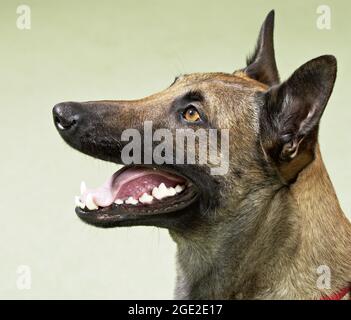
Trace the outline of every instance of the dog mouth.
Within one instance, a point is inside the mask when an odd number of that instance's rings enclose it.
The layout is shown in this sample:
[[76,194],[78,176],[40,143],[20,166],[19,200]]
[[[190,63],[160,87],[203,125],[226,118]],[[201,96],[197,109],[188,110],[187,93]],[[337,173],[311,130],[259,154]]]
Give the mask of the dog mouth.
[[198,189],[190,178],[173,169],[165,169],[153,166],[140,166],[132,165],[124,167],[113,174],[101,187],[94,189],[88,189],[83,181],[81,184],[81,195],[75,197],[76,211],[77,215],[85,222],[100,227],[113,227],[128,221],[143,220],[149,217],[172,214],[182,211],[195,202],[199,195]]

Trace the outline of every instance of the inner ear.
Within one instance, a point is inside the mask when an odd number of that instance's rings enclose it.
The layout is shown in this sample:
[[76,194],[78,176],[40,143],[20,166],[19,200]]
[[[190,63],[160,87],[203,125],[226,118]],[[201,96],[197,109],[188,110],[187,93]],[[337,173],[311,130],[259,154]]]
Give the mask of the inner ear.
[[272,162],[274,162],[286,182],[294,179],[300,171],[314,159],[315,149],[317,143],[319,122],[333,89],[336,76],[336,61],[335,57],[326,55],[312,60],[308,62],[295,71],[289,79],[280,85],[272,87],[266,92],[264,97],[265,101],[261,111],[260,120],[261,142],[265,153]]
[[249,77],[254,79],[269,86],[277,85],[280,81],[275,58],[273,37],[274,25],[274,10],[272,10],[267,16],[261,28],[255,49],[253,54],[247,58],[247,67],[243,70]]

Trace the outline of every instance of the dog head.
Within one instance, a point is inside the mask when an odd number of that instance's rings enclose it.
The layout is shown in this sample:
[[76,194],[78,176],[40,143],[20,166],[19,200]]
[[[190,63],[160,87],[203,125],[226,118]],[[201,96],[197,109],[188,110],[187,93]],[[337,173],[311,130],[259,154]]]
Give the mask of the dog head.
[[264,198],[264,190],[273,190],[294,182],[302,170],[313,161],[316,148],[319,122],[334,85],[336,74],[336,59],[332,56],[321,56],[299,67],[286,82],[280,82],[275,59],[273,43],[274,11],[272,11],[263,23],[253,55],[247,59],[247,67],[232,73],[199,73],[180,76],[164,91],[139,100],[127,101],[112,101],[66,102],[56,105],[53,110],[54,121],[57,129],[64,140],[75,149],[97,158],[126,165],[115,173],[102,187],[92,190],[82,186],[82,194],[77,200],[76,212],[81,219],[88,223],[102,227],[141,225],[153,225],[183,232],[195,232],[197,227],[210,225],[219,220],[226,221],[234,217],[235,208],[247,200],[253,206],[258,205],[251,195],[259,190]]

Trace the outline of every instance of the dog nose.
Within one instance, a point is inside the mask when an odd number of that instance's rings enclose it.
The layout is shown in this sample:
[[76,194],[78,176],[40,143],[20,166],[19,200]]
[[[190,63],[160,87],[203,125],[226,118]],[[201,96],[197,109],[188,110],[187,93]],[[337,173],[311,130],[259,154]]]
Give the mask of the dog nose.
[[54,106],[53,110],[53,114],[54,122],[58,130],[63,131],[67,131],[75,127],[78,123],[80,117],[77,108],[75,108],[75,104],[74,103],[64,102],[65,103],[60,103]]

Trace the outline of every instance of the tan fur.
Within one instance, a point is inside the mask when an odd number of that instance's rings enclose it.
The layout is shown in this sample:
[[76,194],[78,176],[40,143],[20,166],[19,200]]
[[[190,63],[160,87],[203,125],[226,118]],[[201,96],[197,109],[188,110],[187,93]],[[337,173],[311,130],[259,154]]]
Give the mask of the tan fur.
[[[172,86],[161,92],[142,99],[130,101],[96,101],[79,104],[79,108],[86,108],[91,116],[99,113],[97,129],[93,120],[89,128],[89,139],[93,135],[93,148],[82,151],[100,157],[105,156],[96,152],[101,128],[108,131],[107,139],[112,135],[118,136],[123,128],[141,128],[144,120],[152,120],[157,127],[174,129],[180,126],[170,114],[170,107],[175,99],[190,91],[198,90],[206,97],[202,106],[213,128],[230,129],[230,171],[226,176],[214,177],[219,205],[213,210],[194,217],[194,225],[181,231],[170,230],[171,236],[178,244],[176,297],[198,299],[310,299],[334,293],[347,286],[351,280],[351,225],[341,209],[321,157],[318,145],[292,162],[284,162],[279,166],[273,165],[264,150],[272,141],[267,141],[261,150],[259,142],[261,128],[259,123],[261,106],[257,101],[257,95],[267,91],[267,86],[249,77],[242,72],[232,74],[218,73],[191,74],[180,77]],[[319,289],[316,282],[320,276],[316,269],[323,264],[331,269],[331,289]],[[296,181],[290,182],[297,175]]]
[[[237,283],[251,283],[246,287],[228,289],[228,297],[235,298],[298,299],[319,298],[324,294],[329,295],[347,286],[351,279],[351,226],[341,209],[317,147],[314,161],[305,168],[306,164],[312,161],[309,154],[279,169],[288,179],[304,168],[291,187],[277,192],[269,206],[265,216],[260,223],[260,229],[251,235],[251,246],[248,246],[236,273]],[[239,182],[230,175],[223,184],[227,186],[225,192],[233,195],[232,207],[236,207],[248,193],[244,187],[251,179],[253,183],[266,179],[249,157],[255,146],[255,136],[257,132],[257,123],[256,112],[253,108],[253,98],[256,93],[267,90],[267,86],[249,77],[242,72],[237,72],[233,74],[215,73],[183,75],[174,85],[162,92],[143,99],[127,103],[131,107],[146,108],[160,104],[165,105],[174,98],[190,90],[200,90],[205,93],[211,106],[207,109],[210,119],[217,118],[217,126],[223,128],[230,128],[232,140],[231,149],[231,167],[242,167],[245,163],[246,182]],[[195,247],[189,252],[192,263],[213,264],[209,257],[215,254],[221,248],[205,247],[204,242],[221,244],[222,240],[218,240],[218,224],[216,227],[208,226],[208,231],[204,232],[204,226],[188,235]],[[331,269],[331,290],[321,290],[317,288],[317,280],[319,276],[316,269],[323,264]],[[266,240],[268,246],[282,246],[278,255],[269,262],[262,258],[263,252],[262,245]],[[262,261],[262,265],[257,265],[251,274],[244,259]],[[280,223],[284,227],[279,231],[277,240],[269,238],[268,234],[274,225],[281,229]],[[269,196],[261,192],[253,201],[257,202],[257,206],[262,206]],[[282,215],[282,203],[288,203],[284,225],[278,218]],[[216,218],[225,217],[223,223],[227,225],[228,211],[219,209]],[[151,117],[148,113],[139,112],[139,116]],[[178,265],[179,274],[182,274],[184,266]],[[177,242],[178,235],[171,233]],[[183,278],[179,276],[179,284]],[[218,118],[218,114],[224,115]],[[203,244],[198,246],[194,243]]]

